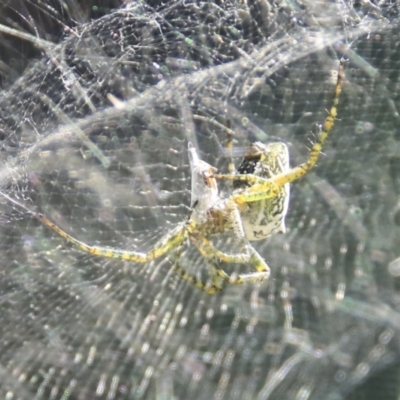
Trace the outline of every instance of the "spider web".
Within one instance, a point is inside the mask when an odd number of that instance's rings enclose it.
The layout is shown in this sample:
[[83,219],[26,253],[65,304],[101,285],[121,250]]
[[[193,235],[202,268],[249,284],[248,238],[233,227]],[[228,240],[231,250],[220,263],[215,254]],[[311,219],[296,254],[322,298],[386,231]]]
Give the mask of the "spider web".
[[[33,210],[42,212],[64,230],[86,243],[143,251],[190,215],[190,173],[187,155],[187,141],[194,143],[204,161],[226,172],[229,160],[224,146],[229,132],[234,131],[234,155],[237,166],[249,141],[283,141],[289,145],[292,166],[303,162],[331,103],[340,57],[347,60],[338,120],[315,170],[293,185],[287,224],[288,232],[254,244],[271,268],[271,279],[264,284],[228,288],[216,296],[206,295],[171,273],[175,254],[143,265],[93,257],[72,248],[23,209],[2,198],[0,202],[1,300],[0,327],[0,397],[7,399],[332,399],[398,399],[400,322],[399,305],[400,166],[399,149],[399,22],[397,1],[188,1],[148,2],[4,1],[0,1],[0,87],[1,191]],[[191,273],[207,278],[206,264],[193,248],[186,249],[181,262]],[[220,238],[221,250],[233,247],[227,238]]]

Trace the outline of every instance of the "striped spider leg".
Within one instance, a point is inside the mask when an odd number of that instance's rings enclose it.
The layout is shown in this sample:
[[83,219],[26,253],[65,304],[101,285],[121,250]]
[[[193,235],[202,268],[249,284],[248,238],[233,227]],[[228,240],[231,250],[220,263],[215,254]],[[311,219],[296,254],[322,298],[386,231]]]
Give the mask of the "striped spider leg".
[[[233,284],[240,284],[268,279],[270,272],[269,267],[258,253],[248,242],[236,203],[229,199],[222,199],[218,191],[217,183],[213,176],[217,170],[199,158],[195,148],[189,142],[189,157],[192,183],[191,194],[191,214],[187,223],[188,238],[205,259],[209,269],[211,279],[205,283],[200,281],[192,275],[188,274],[184,268],[180,267],[177,261],[174,266],[174,271],[200,289],[212,294],[222,289],[224,283]],[[209,237],[225,233],[231,235],[235,244],[235,253],[226,253],[218,250],[211,242]],[[247,274],[234,274],[230,276],[219,266],[221,262],[239,264],[250,264],[257,271]]]
[[[176,256],[176,260],[173,266],[173,271],[198,288],[210,294],[214,294],[223,288],[224,284],[242,284],[248,282],[253,282],[268,279],[270,272],[269,268],[263,259],[252,246],[248,243],[237,205],[231,198],[222,199],[218,191],[217,183],[214,176],[216,169],[199,158],[196,150],[193,145],[189,143],[189,157],[192,183],[191,194],[191,214],[187,220],[179,224],[164,236],[148,252],[140,252],[105,246],[90,245],[73,237],[55,224],[42,214],[29,209],[4,193],[0,192],[3,197],[27,211],[42,223],[78,249],[94,256],[119,259],[139,263],[143,263],[151,261],[174,251]],[[206,282],[202,282],[179,265],[179,258],[183,244],[188,241],[193,244],[205,260],[210,272],[211,279]],[[222,252],[213,245],[210,238],[224,233],[231,235],[235,244],[235,252],[231,253]],[[220,267],[220,263],[249,264],[255,268],[256,272],[245,274],[234,274],[230,276]]]
[[307,161],[297,167],[289,168],[289,152],[285,143],[277,142],[265,145],[259,141],[250,145],[245,156],[236,173],[222,174],[214,174],[215,179],[229,180],[233,181],[233,192],[230,199],[237,204],[248,240],[253,241],[264,239],[276,232],[285,232],[285,225],[284,220],[288,210],[290,189],[289,184],[305,175],[315,166],[326,140],[334,125],[337,114],[337,108],[341,92],[344,75],[343,62],[340,62],[332,105],[324,122],[315,143],[311,149]]

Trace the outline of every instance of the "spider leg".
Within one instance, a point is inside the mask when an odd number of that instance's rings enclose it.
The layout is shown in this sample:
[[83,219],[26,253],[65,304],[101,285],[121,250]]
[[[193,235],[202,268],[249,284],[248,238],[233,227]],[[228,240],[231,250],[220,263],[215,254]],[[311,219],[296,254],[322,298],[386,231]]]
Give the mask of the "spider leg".
[[248,243],[247,245],[250,255],[249,263],[253,265],[257,271],[245,274],[238,274],[234,273],[229,275],[223,270],[212,265],[210,271],[212,279],[211,283],[211,287],[217,287],[220,291],[222,288],[222,283],[226,282],[228,284],[241,284],[252,283],[260,281],[268,280],[270,273],[270,269],[265,261],[255,249]]
[[172,272],[180,276],[180,277],[199,289],[208,293],[209,294],[214,294],[218,291],[221,290],[220,287],[215,287],[206,282],[201,281],[197,277],[192,274],[188,273],[180,264],[180,260],[182,252],[183,246],[182,241],[177,248],[174,254],[175,261],[172,267]]
[[189,273],[181,266],[179,262],[182,252],[183,247],[181,242],[174,255],[175,261],[172,267],[172,271],[178,275],[184,280],[188,281],[191,284],[199,289],[211,294],[215,294],[218,289],[214,290],[210,287],[207,287],[207,283],[203,282],[193,275]]
[[190,234],[190,240],[196,247],[203,256],[208,258],[212,256],[218,259],[223,262],[229,263],[240,264],[244,264],[250,261],[250,254],[248,248],[248,246],[244,245],[240,252],[235,254],[231,254],[225,253],[219,250],[205,237],[199,233],[194,236]]
[[233,194],[230,198],[232,200],[237,204],[244,204],[249,202],[253,202],[276,197],[279,195],[281,189],[279,187],[277,183],[275,183],[274,179],[268,179],[252,174],[214,174],[213,177],[217,179],[229,180],[236,181],[242,181],[246,182],[250,185],[247,189],[240,190]]
[[[250,253],[246,262],[237,261],[237,260],[245,255],[233,255],[224,253],[215,248],[214,245],[201,235],[199,234],[196,241],[193,236],[189,236],[192,242],[203,256],[208,262],[210,267],[211,283],[204,284],[206,289],[200,288],[212,294],[222,289],[222,285],[225,281],[228,284],[241,284],[250,283],[267,280],[270,275],[270,269],[265,261],[253,247],[248,243],[246,243],[246,253]],[[235,260],[225,262],[239,263],[244,264],[249,263],[253,265],[257,271],[246,274],[238,274],[234,273],[229,275],[222,269],[214,266],[216,265],[215,258],[217,258],[221,261],[230,260]]]
[[236,192],[229,198],[237,204],[243,204],[277,197],[280,193],[281,190],[279,186],[275,181],[275,177],[272,179],[268,179],[260,177],[256,175],[250,174],[238,174],[234,175],[226,174],[214,174],[213,177],[217,179],[241,181],[245,181],[251,185],[247,188]]
[[187,228],[189,238],[200,251],[202,255],[206,256],[211,254],[218,258],[221,261],[229,263],[247,263],[250,259],[250,253],[248,249],[246,236],[241,219],[241,216],[238,208],[235,202],[230,199],[226,199],[224,203],[225,217],[228,225],[234,236],[239,247],[239,252],[235,254],[229,254],[222,252],[215,248],[213,244],[203,235],[195,222],[188,223]]
[[[222,283],[225,282],[229,284],[241,284],[245,283],[265,280],[269,278],[270,270],[268,266],[264,260],[252,246],[247,241],[241,220],[239,211],[235,203],[231,200],[227,200],[225,204],[228,213],[227,218],[235,238],[237,242],[241,244],[239,248],[239,253],[233,254],[228,254],[217,249],[208,238],[198,231],[194,225],[188,227],[188,235],[190,240],[195,246],[203,257],[207,260],[210,266],[211,284],[206,284],[206,288],[210,288],[214,293],[216,289],[222,289]],[[216,259],[221,262],[241,264],[251,263],[257,271],[249,274],[235,274],[229,275],[223,270],[214,266],[217,264]]]
[[[200,234],[198,234],[196,240],[191,234],[190,238],[192,242],[203,256],[208,259],[217,258],[221,261],[229,263],[235,263],[244,264],[249,263],[253,265],[257,271],[256,274],[260,273],[262,274],[257,276],[263,276],[266,280],[270,274],[270,269],[264,260],[254,248],[248,243],[244,244],[245,252],[238,254],[229,254],[219,251],[210,241]],[[225,278],[229,276],[224,272],[220,276]],[[238,275],[242,277],[246,275]]]
[[337,114],[337,108],[342,88],[344,74],[342,61],[340,62],[337,81],[332,105],[326,118],[316,142],[311,149],[309,157],[307,161],[297,167],[292,168],[275,176],[270,179],[266,179],[256,175],[248,174],[214,174],[214,178],[218,179],[242,181],[249,183],[249,187],[232,195],[232,199],[238,204],[247,203],[272,198],[278,196],[281,187],[288,183],[295,181],[309,172],[315,165],[321,152],[322,148],[328,137],[334,125]]
[[108,258],[114,258],[141,263],[147,262],[155,259],[165,254],[169,251],[177,247],[181,244],[187,233],[186,224],[182,224],[168,233],[156,243],[153,249],[146,253],[117,249],[112,247],[94,246],[87,245],[87,244],[74,238],[61,229],[45,217],[43,214],[33,214],[45,225],[62,237],[68,242],[83,251],[92,255],[105,257]]
[[188,273],[187,271],[178,264],[175,264],[173,268],[173,272],[180,276],[182,279],[188,282],[199,289],[209,294],[214,294],[223,289],[219,287],[212,284],[211,285],[207,282],[203,282],[193,275]]
[[315,165],[318,159],[322,149],[322,147],[334,125],[337,114],[337,107],[339,103],[339,100],[342,89],[343,78],[344,76],[343,63],[341,60],[339,67],[333,101],[327,117],[324,122],[321,130],[315,143],[311,148],[309,157],[307,161],[297,167],[293,168],[286,172],[279,174],[271,179],[278,185],[281,186],[287,183],[295,181],[309,172]]
[[248,246],[251,253],[250,262],[255,268],[258,271],[245,274],[239,274],[236,279],[234,282],[229,281],[228,283],[238,284],[251,283],[255,282],[260,281],[268,280],[270,275],[270,269],[266,262],[256,250],[249,243]]
[[230,276],[223,270],[215,266],[215,259],[204,256],[206,260],[210,274],[210,279],[205,282],[202,281],[193,275],[189,273],[177,263],[173,266],[173,272],[179,275],[180,277],[207,294],[215,294],[223,289],[224,284],[241,284],[265,280],[269,277],[269,268],[267,275],[266,272],[257,272],[246,274],[233,274]]
[[[177,263],[173,266],[173,271],[177,274],[182,278],[199,289],[209,294],[215,294],[223,289],[222,284],[226,278],[224,275],[223,279],[219,278],[212,272],[211,273],[212,278],[205,282],[202,281],[193,275],[189,273]],[[218,270],[217,274],[224,273],[222,270]],[[210,265],[210,271],[213,271],[214,267]]]

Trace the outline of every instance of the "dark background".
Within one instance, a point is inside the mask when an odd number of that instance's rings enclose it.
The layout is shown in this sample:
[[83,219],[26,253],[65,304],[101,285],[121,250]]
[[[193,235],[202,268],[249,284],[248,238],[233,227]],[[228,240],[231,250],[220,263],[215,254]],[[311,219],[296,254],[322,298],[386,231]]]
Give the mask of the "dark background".
[[[312,399],[397,399],[399,395],[400,158],[399,125],[399,22],[397,1],[171,1],[165,2],[81,1],[0,1],[0,190],[32,210],[38,210],[81,241],[143,251],[189,215],[190,181],[186,142],[194,142],[203,160],[227,172],[226,127],[235,131],[236,166],[246,145],[253,140],[287,142],[293,166],[303,162],[332,101],[339,59],[345,58],[345,77],[337,122],[315,170],[293,185],[287,224],[288,232],[254,245],[272,269],[269,282],[227,289],[215,296],[206,295],[175,276],[171,270],[175,254],[143,265],[93,257],[72,248],[23,209],[2,198],[0,206],[0,395],[4,399]],[[190,247],[180,261],[187,270],[207,278],[206,264]],[[229,248],[223,237],[218,245]],[[17,33],[32,35],[22,39]]]

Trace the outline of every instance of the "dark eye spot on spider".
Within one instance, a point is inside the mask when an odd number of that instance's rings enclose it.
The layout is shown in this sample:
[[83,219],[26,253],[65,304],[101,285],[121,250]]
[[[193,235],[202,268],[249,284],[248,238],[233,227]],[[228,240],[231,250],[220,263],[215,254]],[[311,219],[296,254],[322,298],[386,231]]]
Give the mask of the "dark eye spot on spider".
[[255,168],[257,164],[260,160],[262,156],[259,156],[255,157],[245,157],[238,169],[238,173],[243,174],[250,174],[254,173]]
[[[254,174],[255,169],[261,158],[261,155],[253,157],[255,156],[250,157],[250,156],[245,157],[240,165],[237,170],[238,174],[246,175],[247,174]],[[233,184],[233,188],[235,189],[239,188],[248,187],[250,183],[243,181],[234,181]]]

